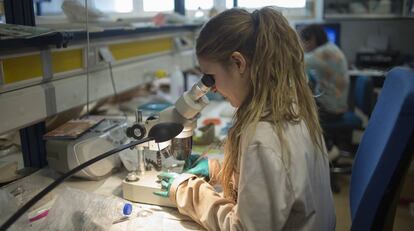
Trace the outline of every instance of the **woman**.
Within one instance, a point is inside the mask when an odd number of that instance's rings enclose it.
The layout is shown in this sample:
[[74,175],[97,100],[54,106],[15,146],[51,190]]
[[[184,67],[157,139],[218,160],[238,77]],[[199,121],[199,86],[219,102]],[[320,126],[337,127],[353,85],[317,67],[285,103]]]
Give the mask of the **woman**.
[[[216,160],[206,160],[195,163],[195,167],[183,174],[161,173],[163,191],[155,194],[169,197],[181,213],[189,216],[208,230],[335,230],[335,216],[329,180],[329,168],[314,100],[308,86],[304,70],[303,52],[297,35],[282,15],[274,9],[267,7],[250,13],[241,9],[231,9],[223,12],[210,20],[202,29],[197,40],[196,52],[202,72],[214,76],[216,90],[226,98],[237,109],[234,119],[234,126],[230,129],[225,145],[225,157],[222,166]],[[213,183],[220,183],[223,188],[223,196],[213,189]],[[203,175],[209,178],[209,182],[192,174]]]
[[347,111],[348,107],[347,101],[348,97],[349,85],[348,66],[346,58],[342,51],[334,44],[328,41],[327,35],[322,26],[316,24],[312,24],[307,26],[300,31],[300,36],[302,40],[306,54],[305,57],[305,70],[314,80],[319,89],[320,96],[316,99],[319,106],[320,119],[324,122],[334,122],[342,119],[343,114]]

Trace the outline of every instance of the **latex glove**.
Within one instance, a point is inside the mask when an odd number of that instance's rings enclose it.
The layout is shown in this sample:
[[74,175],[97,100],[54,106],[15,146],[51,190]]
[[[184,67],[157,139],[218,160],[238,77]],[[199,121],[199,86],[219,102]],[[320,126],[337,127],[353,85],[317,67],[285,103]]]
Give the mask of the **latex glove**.
[[209,169],[208,158],[206,157],[202,157],[200,160],[200,155],[192,154],[186,161],[184,165],[183,172],[192,174],[200,176],[207,178],[209,178]]
[[155,195],[168,198],[169,196],[169,194],[170,188],[175,178],[176,178],[180,175],[178,173],[172,172],[162,172],[158,177],[161,181],[161,187],[162,191],[160,191],[154,192]]

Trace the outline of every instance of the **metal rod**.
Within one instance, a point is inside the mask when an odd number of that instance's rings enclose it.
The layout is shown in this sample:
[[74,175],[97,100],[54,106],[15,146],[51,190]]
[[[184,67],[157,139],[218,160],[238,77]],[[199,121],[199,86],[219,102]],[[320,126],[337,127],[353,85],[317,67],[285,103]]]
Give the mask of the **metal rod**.
[[87,110],[87,116],[89,116],[89,103],[90,99],[89,84],[89,59],[90,43],[89,30],[88,23],[89,25],[88,10],[88,0],[85,0],[85,7],[86,25],[86,37],[87,41],[86,56],[86,76],[87,82],[86,86],[87,100],[86,99],[87,106],[86,104]]

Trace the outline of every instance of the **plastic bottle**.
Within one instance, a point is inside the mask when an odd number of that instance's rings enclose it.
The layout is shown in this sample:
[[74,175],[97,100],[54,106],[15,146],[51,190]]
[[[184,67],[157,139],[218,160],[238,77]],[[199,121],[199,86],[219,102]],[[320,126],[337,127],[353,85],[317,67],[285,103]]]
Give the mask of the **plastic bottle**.
[[170,91],[172,103],[175,103],[178,98],[184,93],[184,76],[182,72],[179,67],[179,66],[176,65],[174,68],[173,72],[171,73],[170,80]]
[[[16,212],[18,208],[18,204],[16,199],[13,195],[6,191],[2,189],[0,189],[0,224],[3,224],[10,216]],[[25,214],[18,219],[10,228],[10,230],[28,230],[29,228],[29,222],[28,217],[26,212]]]
[[66,188],[57,198],[43,223],[42,222],[43,228],[38,230],[54,230],[75,231],[79,230],[98,231],[109,230],[114,222],[121,221],[131,214],[132,214],[132,204],[126,203],[123,199],[113,196],[107,196],[70,188]]
[[110,197],[103,203],[107,203],[107,204],[104,209],[108,209],[109,217],[112,221],[112,223],[122,220],[131,215],[133,209],[132,204],[125,202],[121,199],[116,197]]
[[84,221],[83,230],[94,230],[98,231],[105,230],[109,230],[112,224],[123,220],[127,218],[132,212],[132,205],[126,202],[120,198],[113,196],[108,197],[100,195],[94,194],[92,195],[93,199],[89,197],[90,202],[88,206],[83,214],[84,217],[81,219]]

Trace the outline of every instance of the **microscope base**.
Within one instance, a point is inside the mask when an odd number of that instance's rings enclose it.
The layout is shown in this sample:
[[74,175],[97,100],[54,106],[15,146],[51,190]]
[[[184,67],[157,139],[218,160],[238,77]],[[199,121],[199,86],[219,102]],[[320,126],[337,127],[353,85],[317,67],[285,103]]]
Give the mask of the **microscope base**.
[[151,171],[147,171],[144,175],[140,176],[138,181],[133,182],[129,182],[124,179],[122,183],[123,194],[123,198],[130,201],[141,203],[172,207],[177,207],[167,198],[161,197],[153,194],[153,192],[162,190],[160,183],[157,183],[158,179],[157,176],[161,172]]

